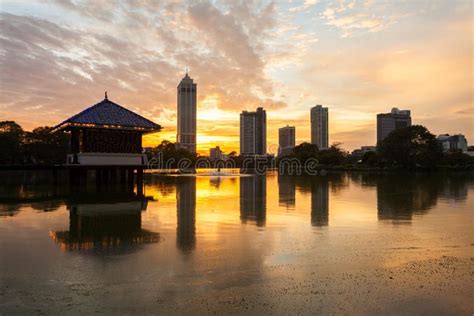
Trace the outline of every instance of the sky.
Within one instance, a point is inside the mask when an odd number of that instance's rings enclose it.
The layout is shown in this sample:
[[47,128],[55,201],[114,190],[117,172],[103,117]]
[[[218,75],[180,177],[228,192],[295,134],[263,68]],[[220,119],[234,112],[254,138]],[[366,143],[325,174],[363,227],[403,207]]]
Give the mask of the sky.
[[27,130],[40,126],[52,126],[103,99],[107,89],[109,99],[162,125],[162,132],[145,136],[144,146],[155,146],[165,139],[176,141],[176,87],[187,69],[198,86],[198,151],[206,155],[210,147],[219,146],[226,152],[239,150],[239,112],[262,106],[267,110],[267,143],[269,152],[276,152],[279,126],[295,125],[297,143],[310,140],[309,109],[318,104],[329,107],[329,143],[339,142],[347,150],[376,143],[376,114],[387,112],[393,107],[411,110],[413,124],[425,125],[433,134],[462,133],[474,144],[473,4],[470,0],[344,1],[305,0],[299,1],[163,1],[53,0],[37,2],[0,0],[0,120],[14,120]]

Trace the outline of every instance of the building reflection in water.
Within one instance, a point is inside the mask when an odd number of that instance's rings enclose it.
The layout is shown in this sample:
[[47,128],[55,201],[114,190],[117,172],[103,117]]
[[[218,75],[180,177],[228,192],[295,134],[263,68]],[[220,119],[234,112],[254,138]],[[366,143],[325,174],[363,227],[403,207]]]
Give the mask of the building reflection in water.
[[196,177],[192,176],[183,176],[177,177],[176,188],[177,221],[177,247],[184,252],[190,252],[195,249],[196,241],[195,231],[196,219]]
[[292,176],[278,175],[278,179],[279,201],[279,206],[285,207],[286,209],[290,209],[295,210],[296,194],[296,184],[295,177]]
[[440,198],[450,201],[459,201],[466,200],[468,196],[469,189],[469,185],[474,181],[474,177],[464,174],[457,174],[450,177],[447,177],[440,193]]
[[220,189],[219,188],[221,184],[221,177],[217,176],[212,176],[214,177],[210,177],[210,182],[211,186],[215,187],[216,189]]
[[122,193],[98,192],[96,194],[78,195],[68,198],[66,203],[69,210],[69,231],[50,231],[50,237],[60,245],[63,250],[70,251],[82,251],[96,253],[120,254],[136,250],[146,244],[159,242],[160,237],[159,233],[151,232],[141,228],[141,212],[147,209],[147,198],[137,197],[134,193],[120,192]]
[[329,183],[327,177],[320,177],[314,179],[311,184],[311,222],[312,226],[328,226],[329,220]]
[[243,223],[249,222],[255,222],[257,226],[265,226],[266,216],[266,175],[250,175],[240,177],[240,218]]

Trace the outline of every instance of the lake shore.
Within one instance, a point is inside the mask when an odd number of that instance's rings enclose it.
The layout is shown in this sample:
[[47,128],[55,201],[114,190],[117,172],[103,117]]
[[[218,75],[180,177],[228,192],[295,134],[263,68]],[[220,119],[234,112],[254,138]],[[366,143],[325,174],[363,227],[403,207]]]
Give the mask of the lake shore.
[[[18,278],[4,281],[0,288],[0,310],[6,314],[57,314],[61,313],[94,314],[129,314],[133,313],[178,315],[189,314],[197,315],[212,314],[224,315],[235,314],[264,314],[271,315],[306,314],[423,314],[472,315],[474,308],[472,286],[474,282],[474,257],[450,256],[442,256],[432,259],[412,261],[390,267],[380,267],[375,269],[353,268],[345,272],[335,271],[333,267],[316,265],[285,264],[266,267],[264,272],[267,276],[257,282],[245,282],[248,278],[261,273],[256,271],[228,271],[237,279],[234,287],[218,288],[203,275],[200,282],[189,283],[190,291],[177,294],[173,299],[165,298],[160,295],[160,287],[167,287],[172,285],[158,284],[144,279],[129,283],[121,283],[89,284],[85,282],[63,282],[59,280],[31,280]],[[304,276],[297,273],[298,269],[304,270]]]

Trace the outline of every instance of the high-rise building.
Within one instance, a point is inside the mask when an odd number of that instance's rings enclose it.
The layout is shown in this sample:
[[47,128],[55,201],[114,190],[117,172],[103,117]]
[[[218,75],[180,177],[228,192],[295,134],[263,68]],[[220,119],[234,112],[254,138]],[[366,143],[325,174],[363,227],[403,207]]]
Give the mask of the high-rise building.
[[392,108],[391,113],[385,113],[377,114],[377,142],[382,140],[391,133],[395,129],[407,127],[411,126],[411,119],[410,110],[400,110],[397,108]]
[[241,155],[266,155],[266,112],[261,106],[254,112],[243,111],[240,115],[240,151]]
[[197,104],[196,100],[197,90],[197,84],[193,82],[193,79],[189,77],[187,71],[186,74],[177,87],[177,143],[179,148],[183,148],[192,153],[196,153],[196,108]]
[[214,147],[216,148],[211,148],[210,151],[210,155],[209,157],[211,161],[214,161],[219,159],[223,159],[224,155],[219,146]]
[[288,126],[284,127],[283,127],[279,129],[279,156],[285,156],[291,154],[295,146],[295,127],[286,125]]
[[317,145],[319,149],[328,149],[328,108],[321,105],[317,105],[311,109],[310,115],[311,125],[311,143]]

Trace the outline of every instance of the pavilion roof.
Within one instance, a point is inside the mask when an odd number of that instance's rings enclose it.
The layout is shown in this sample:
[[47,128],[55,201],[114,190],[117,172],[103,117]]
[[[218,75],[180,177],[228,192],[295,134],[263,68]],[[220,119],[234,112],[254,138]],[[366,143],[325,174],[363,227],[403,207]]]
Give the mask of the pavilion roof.
[[111,101],[106,97],[104,100],[88,108],[64,121],[53,128],[53,130],[60,130],[72,127],[110,128],[114,129],[135,130],[146,132],[153,132],[161,130],[161,126]]

